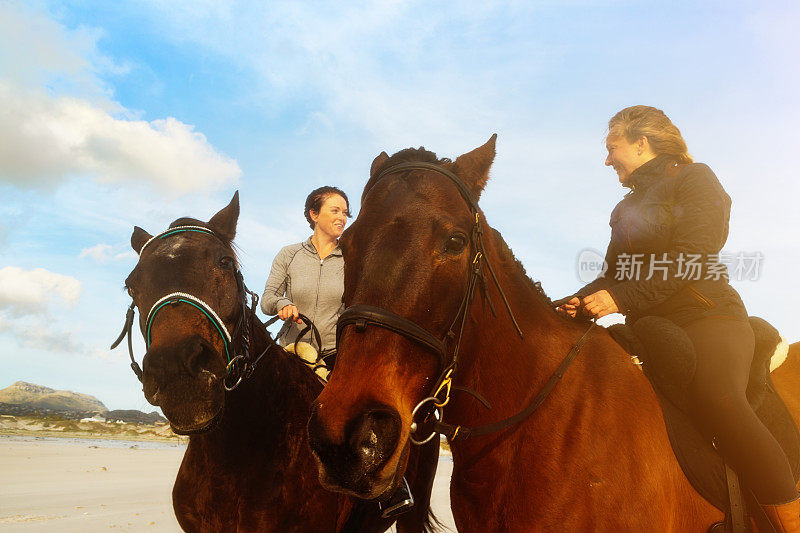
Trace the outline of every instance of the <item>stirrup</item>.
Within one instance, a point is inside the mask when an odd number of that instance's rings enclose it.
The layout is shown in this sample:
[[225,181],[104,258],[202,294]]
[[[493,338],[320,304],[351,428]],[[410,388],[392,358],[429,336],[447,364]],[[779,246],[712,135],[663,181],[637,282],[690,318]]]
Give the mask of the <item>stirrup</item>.
[[409,487],[407,480],[403,477],[402,482],[388,501],[378,503],[382,518],[392,518],[409,511],[414,505],[414,499]]

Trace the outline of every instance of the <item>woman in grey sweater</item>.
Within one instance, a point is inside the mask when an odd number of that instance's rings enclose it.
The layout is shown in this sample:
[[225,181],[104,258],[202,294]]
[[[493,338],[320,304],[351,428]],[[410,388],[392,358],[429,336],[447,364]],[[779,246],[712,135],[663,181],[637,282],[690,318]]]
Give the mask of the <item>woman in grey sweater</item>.
[[326,186],[313,190],[306,199],[304,214],[314,232],[306,241],[283,247],[274,259],[261,301],[261,310],[268,315],[277,315],[286,322],[278,335],[279,342],[284,346],[295,341],[302,327],[297,314],[302,313],[314,322],[320,333],[322,346],[317,346],[314,338],[305,338],[323,355],[335,351],[335,333],[337,320],[342,310],[343,276],[344,261],[337,241],[343,231],[349,216],[349,202],[345,193],[336,187]]
[[[308,240],[282,248],[274,260],[261,301],[262,311],[268,315],[276,315],[286,321],[278,336],[279,342],[284,346],[295,341],[300,331],[298,313],[308,316],[319,330],[322,346],[316,346],[315,339],[308,339],[325,359],[327,368],[332,368],[335,360],[336,336],[336,324],[344,306],[342,301],[344,260],[338,242],[349,216],[349,202],[345,193],[336,187],[326,186],[313,190],[306,199],[304,214],[314,232]],[[407,482],[403,477],[403,482],[388,501],[379,504],[384,518],[393,517],[408,511],[415,504]]]

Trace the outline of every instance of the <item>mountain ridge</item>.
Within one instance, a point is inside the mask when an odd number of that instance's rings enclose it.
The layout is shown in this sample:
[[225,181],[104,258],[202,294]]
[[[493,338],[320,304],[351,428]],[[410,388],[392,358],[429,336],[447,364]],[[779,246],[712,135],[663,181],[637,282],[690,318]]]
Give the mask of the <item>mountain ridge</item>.
[[58,390],[48,387],[23,381],[17,381],[7,388],[0,390],[0,402],[5,404],[25,406],[30,408],[34,408],[64,411],[96,412],[100,413],[107,412],[108,408],[98,399],[93,396],[72,391]]

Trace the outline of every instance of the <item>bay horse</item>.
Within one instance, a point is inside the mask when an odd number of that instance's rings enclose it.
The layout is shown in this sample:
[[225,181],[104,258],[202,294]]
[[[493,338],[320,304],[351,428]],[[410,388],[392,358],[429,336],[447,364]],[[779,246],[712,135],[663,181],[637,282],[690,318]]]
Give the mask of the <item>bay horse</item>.
[[[454,463],[451,481],[451,504],[456,526],[462,532],[514,531],[701,532],[723,519],[723,514],[699,495],[685,477],[671,449],[659,402],[647,378],[603,328],[592,329],[559,315],[485,220],[476,202],[486,185],[495,155],[495,135],[486,144],[451,161],[421,148],[402,150],[390,158],[384,151],[373,162],[358,217],[339,239],[345,259],[345,309],[339,324],[337,370],[313,405],[309,426],[310,442],[324,486],[367,498],[396,485],[406,466],[412,443],[424,441],[421,429],[437,417],[445,416]],[[531,416],[483,435],[464,439],[467,428],[488,427],[537,403],[541,405]],[[794,374],[794,393],[782,384],[781,394],[796,396],[800,374]],[[568,354],[573,363],[565,371],[562,364]],[[541,391],[550,388],[550,396],[540,401]],[[433,409],[427,422],[418,414]],[[554,387],[552,377],[564,374]]]
[[[376,502],[366,502],[322,489],[307,442],[306,426],[311,404],[323,387],[308,366],[276,344],[255,314],[257,296],[246,289],[232,245],[239,215],[238,191],[228,205],[206,222],[190,218],[177,219],[166,232],[153,236],[136,226],[130,242],[140,259],[124,283],[133,300],[118,345],[127,332],[132,366],[142,382],[146,400],[162,409],[175,433],[189,435],[189,443],[173,487],[173,505],[178,522],[185,531],[294,532],[386,531],[393,521],[382,519]],[[429,499],[439,449],[427,448],[414,458],[423,468],[409,476],[418,504],[397,520],[398,531],[417,532],[430,530]],[[130,342],[135,306],[140,312],[139,325],[148,345],[141,370],[135,361]]]

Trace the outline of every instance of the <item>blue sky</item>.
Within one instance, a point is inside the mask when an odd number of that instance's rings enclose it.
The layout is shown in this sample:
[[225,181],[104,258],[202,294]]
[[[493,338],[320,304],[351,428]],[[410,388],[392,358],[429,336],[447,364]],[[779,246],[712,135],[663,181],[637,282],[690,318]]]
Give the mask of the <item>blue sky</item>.
[[450,158],[476,147],[498,132],[498,155],[481,204],[490,223],[501,231],[529,272],[555,298],[579,288],[575,259],[584,248],[606,249],[609,212],[623,193],[613,172],[604,167],[603,129],[609,117],[624,106],[643,103],[664,109],[682,131],[695,158],[712,166],[734,201],[727,252],[762,252],[760,279],[734,282],[752,313],[771,320],[791,342],[800,340],[800,326],[791,308],[800,295],[793,267],[800,262],[799,166],[800,76],[796,68],[800,9],[794,2],[671,2],[648,6],[635,2],[236,2],[142,0],[137,2],[0,2],[0,388],[20,379],[96,395],[111,408],[149,409],[123,352],[106,349],[121,327],[128,301],[121,284],[136,262],[128,243],[133,224],[155,233],[184,214],[206,219],[227,203],[235,189],[241,191],[242,207],[238,238],[247,284],[261,290],[276,250],[308,236],[301,205],[308,191],[325,183],[343,187],[356,205],[371,162],[377,153],[422,145]]

